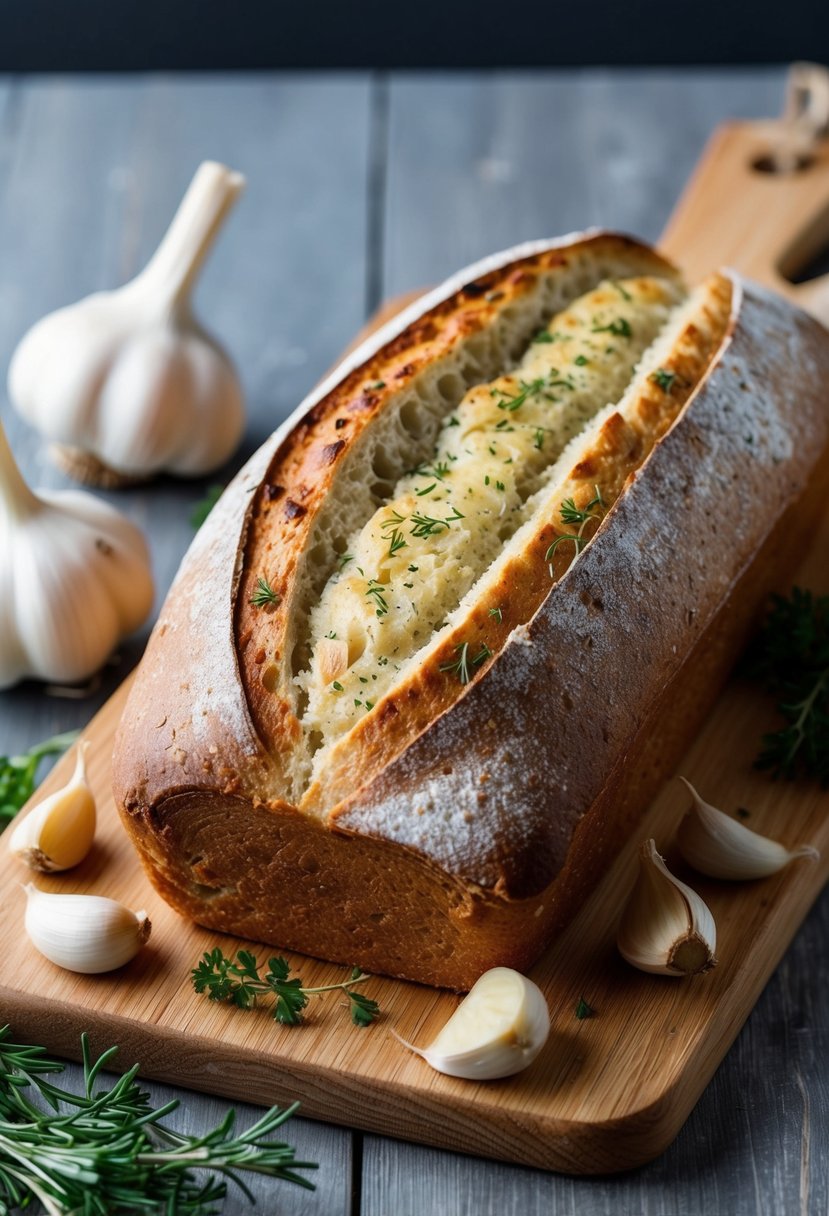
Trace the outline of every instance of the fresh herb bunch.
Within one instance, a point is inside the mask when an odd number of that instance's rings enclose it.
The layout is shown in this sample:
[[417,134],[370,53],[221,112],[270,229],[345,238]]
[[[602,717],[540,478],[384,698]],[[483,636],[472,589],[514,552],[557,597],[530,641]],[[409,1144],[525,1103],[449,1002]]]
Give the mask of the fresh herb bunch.
[[74,743],[78,737],[79,731],[71,731],[56,735],[32,747],[26,754],[17,756],[0,756],[0,831],[4,828],[34,793],[39,764],[44,757],[62,753]]
[[829,596],[816,597],[808,590],[794,587],[789,598],[774,596],[764,626],[747,656],[745,671],[750,677],[761,681],[778,702],[777,708],[786,723],[782,728],[764,735],[756,766],[770,771],[773,777],[790,779],[800,775],[815,777],[829,786]]
[[206,994],[210,1000],[230,1002],[243,1009],[252,1009],[260,996],[275,996],[272,1015],[276,1021],[288,1025],[296,1025],[301,1021],[310,996],[333,991],[342,991],[348,999],[352,1023],[362,1028],[371,1024],[379,1014],[379,1004],[352,989],[372,977],[354,966],[348,981],[317,987],[306,987],[299,976],[291,976],[289,963],[282,956],[268,959],[268,971],[262,977],[256,957],[250,951],[238,950],[235,961],[217,948],[205,953],[203,959],[190,974],[196,992]]
[[[160,1216],[214,1216],[227,1191],[227,1178],[235,1183],[252,1202],[256,1201],[240,1176],[244,1172],[267,1175],[313,1189],[313,1184],[295,1171],[318,1168],[314,1163],[296,1161],[293,1147],[269,1138],[297,1109],[297,1103],[281,1111],[274,1107],[242,1135],[232,1136],[235,1113],[232,1109],[219,1126],[201,1137],[181,1135],[160,1122],[180,1105],[175,1099],[155,1110],[136,1083],[137,1065],[115,1080],[110,1089],[97,1085],[101,1070],[108,1067],[118,1048],[113,1046],[93,1062],[86,1034],[81,1037],[85,1092],[78,1095],[53,1085],[43,1074],[63,1071],[64,1065],[45,1056],[44,1048],[12,1043],[8,1026],[0,1030],[0,1216],[38,1200],[51,1216],[132,1216],[139,1212]],[[192,1171],[208,1171],[206,1180]]]

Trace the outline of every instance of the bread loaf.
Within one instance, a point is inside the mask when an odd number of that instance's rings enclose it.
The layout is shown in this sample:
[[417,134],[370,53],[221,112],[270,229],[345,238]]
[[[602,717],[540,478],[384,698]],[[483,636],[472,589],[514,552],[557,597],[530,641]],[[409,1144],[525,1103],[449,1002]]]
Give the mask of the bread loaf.
[[154,885],[175,908],[205,926],[380,972],[463,990],[491,965],[528,966],[583,900],[697,730],[767,594],[785,574],[814,520],[827,467],[829,334],[782,301],[724,271],[687,294],[675,269],[645,245],[612,234],[594,233],[520,247],[472,267],[414,306],[357,350],[243,468],[196,537],[161,613],[129,699],[116,746],[113,780],[122,818]]

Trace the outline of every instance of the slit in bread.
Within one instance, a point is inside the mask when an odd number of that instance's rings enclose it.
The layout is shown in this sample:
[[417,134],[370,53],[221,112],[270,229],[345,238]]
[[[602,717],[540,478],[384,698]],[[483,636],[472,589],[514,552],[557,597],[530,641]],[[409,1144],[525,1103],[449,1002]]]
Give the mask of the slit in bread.
[[[349,562],[331,578],[311,615],[314,661],[299,678],[309,697],[304,723],[318,742],[306,807],[322,810],[334,804],[355,754],[351,734],[366,716],[407,708],[423,667],[444,684],[443,693],[417,698],[434,714],[486,669],[514,628],[523,626],[590,539],[632,475],[679,414],[722,341],[730,313],[731,284],[715,275],[685,299],[674,281],[647,276],[601,284],[553,317],[532,343],[516,371],[469,390],[443,423],[432,460],[404,477],[387,500],[349,541]],[[338,675],[330,677],[325,657],[340,642]],[[431,529],[417,526],[426,518],[437,522]]]

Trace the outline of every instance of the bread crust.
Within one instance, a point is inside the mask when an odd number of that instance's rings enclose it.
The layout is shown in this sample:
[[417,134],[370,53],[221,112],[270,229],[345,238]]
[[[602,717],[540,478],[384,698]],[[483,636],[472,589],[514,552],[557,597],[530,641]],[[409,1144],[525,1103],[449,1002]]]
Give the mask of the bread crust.
[[[312,790],[302,810],[281,797],[283,748],[290,748],[299,724],[255,692],[250,673],[258,639],[245,606],[259,563],[249,558],[265,530],[260,522],[274,470],[291,468],[308,491],[304,501],[286,491],[269,502],[306,504],[306,511],[284,522],[299,532],[330,481],[329,432],[359,385],[424,340],[424,324],[411,317],[354,358],[341,383],[324,385],[299,427],[284,427],[248,464],[200,532],[168,598],[127,705],[114,756],[115,799],[152,882],[180,912],[207,926],[430,984],[466,989],[488,965],[528,966],[555,930],[569,919],[697,730],[761,604],[800,552],[792,538],[807,534],[820,501],[816,478],[827,471],[828,424],[822,398],[829,367],[829,335],[815,322],[768,293],[728,276],[734,288],[730,334],[681,416],[636,473],[584,552],[549,592],[528,623],[515,628],[487,671],[458,695],[375,756],[352,756],[323,795]],[[562,256],[559,244],[519,256],[486,273],[520,291],[528,259]],[[475,316],[457,282],[439,294],[438,314],[461,329]],[[301,541],[284,556],[286,603]],[[351,412],[361,428],[381,403]]]

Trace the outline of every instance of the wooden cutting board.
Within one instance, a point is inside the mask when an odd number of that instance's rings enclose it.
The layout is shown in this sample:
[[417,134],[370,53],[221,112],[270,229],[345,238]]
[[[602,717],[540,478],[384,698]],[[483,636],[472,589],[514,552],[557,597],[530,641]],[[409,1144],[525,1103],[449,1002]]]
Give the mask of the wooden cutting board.
[[[1,1017],[53,1051],[78,1058],[80,1031],[89,1031],[94,1052],[118,1042],[123,1065],[138,1059],[146,1076],[236,1099],[281,1105],[299,1097],[308,1116],[462,1151],[572,1173],[599,1173],[634,1167],[660,1154],[677,1134],[829,875],[829,794],[808,784],[776,784],[751,768],[761,734],[776,723],[772,706],[756,689],[734,680],[679,769],[717,806],[750,811],[747,823],[792,845],[808,841],[822,850],[820,863],[801,861],[762,883],[726,884],[691,877],[718,922],[718,967],[707,975],[684,980],[643,975],[624,964],[615,952],[615,924],[635,876],[637,843],[651,834],[680,875],[671,841],[689,800],[677,781],[669,784],[647,813],[642,828],[565,934],[531,973],[547,995],[552,1017],[551,1039],[532,1068],[515,1078],[480,1085],[440,1076],[396,1042],[390,1031],[426,1044],[455,1008],[458,997],[405,983],[377,978],[363,987],[383,1008],[381,1020],[365,1030],[353,1027],[336,994],[313,1001],[302,1026],[281,1027],[262,1009],[246,1012],[212,1004],[192,991],[188,973],[204,951],[218,944],[228,953],[237,942],[186,923],[166,907],[148,884],[118,822],[108,783],[112,739],[128,690],[123,685],[87,729],[90,777],[99,805],[100,828],[94,849],[83,865],[69,874],[37,880],[44,890],[100,893],[148,911],[154,924],[151,942],[138,958],[118,973],[90,978],[61,971],[33,951],[22,931],[24,871],[4,850],[0,856],[0,886],[5,941],[0,967]],[[809,169],[792,176],[757,173],[749,166],[768,135],[767,124],[740,124],[719,132],[667,231],[665,244],[696,276],[725,259],[780,287],[780,249],[816,249],[815,216],[829,229],[829,146],[820,145]],[[829,516],[795,581],[829,593]],[[305,982],[316,986],[346,978],[344,968],[289,955]],[[829,300],[825,282],[794,288],[783,279],[782,288],[819,312]],[[74,759],[68,755],[41,788],[39,798],[66,781]],[[583,996],[596,1014],[579,1021],[575,1009]],[[751,228],[750,242],[736,240]]]

